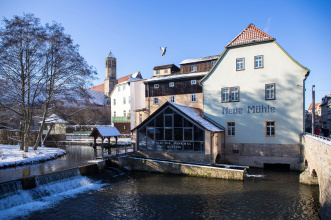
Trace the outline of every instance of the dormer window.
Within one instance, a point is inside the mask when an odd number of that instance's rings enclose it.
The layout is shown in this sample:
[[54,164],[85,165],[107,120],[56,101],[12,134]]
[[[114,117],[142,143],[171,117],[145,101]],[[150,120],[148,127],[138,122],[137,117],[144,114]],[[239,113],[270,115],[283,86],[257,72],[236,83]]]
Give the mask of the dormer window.
[[154,84],[154,89],[155,89],[159,88],[159,84]]
[[168,73],[168,69],[166,69],[165,68],[164,73]]
[[156,70],[156,74],[160,74],[160,70]]
[[196,80],[191,80],[191,85],[192,85],[196,84]]
[[215,65],[216,61],[212,61],[211,63],[211,67],[213,67]]
[[174,87],[174,82],[170,82],[169,85],[169,87]]
[[197,65],[193,65],[195,66],[191,66],[191,72],[197,72]]

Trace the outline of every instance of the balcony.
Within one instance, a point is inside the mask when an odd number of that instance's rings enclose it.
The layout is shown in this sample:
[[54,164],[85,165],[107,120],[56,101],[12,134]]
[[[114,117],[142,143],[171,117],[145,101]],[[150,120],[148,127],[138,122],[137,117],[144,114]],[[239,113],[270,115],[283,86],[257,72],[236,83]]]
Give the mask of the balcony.
[[112,123],[130,123],[130,116],[128,117],[112,117]]

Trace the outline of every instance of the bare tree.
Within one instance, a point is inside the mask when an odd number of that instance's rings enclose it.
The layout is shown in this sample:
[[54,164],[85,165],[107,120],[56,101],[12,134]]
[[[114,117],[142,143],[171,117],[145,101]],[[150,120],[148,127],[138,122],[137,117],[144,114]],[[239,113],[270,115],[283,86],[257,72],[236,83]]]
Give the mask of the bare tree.
[[74,101],[77,94],[83,95],[87,84],[91,78],[92,80],[95,72],[80,55],[78,51],[78,45],[74,45],[70,36],[64,33],[64,28],[60,25],[56,23],[49,25],[41,26],[38,18],[36,18],[31,14],[27,14],[22,17],[16,16],[11,20],[4,19],[5,24],[5,28],[0,30],[0,80],[6,81],[6,86],[0,88],[0,106],[10,110],[20,118],[20,128],[22,132],[21,143],[21,149],[25,146],[24,150],[28,151],[27,142],[31,125],[32,117],[36,108],[43,109],[42,121],[34,148],[37,149],[45,118],[52,104],[60,101],[64,103]]

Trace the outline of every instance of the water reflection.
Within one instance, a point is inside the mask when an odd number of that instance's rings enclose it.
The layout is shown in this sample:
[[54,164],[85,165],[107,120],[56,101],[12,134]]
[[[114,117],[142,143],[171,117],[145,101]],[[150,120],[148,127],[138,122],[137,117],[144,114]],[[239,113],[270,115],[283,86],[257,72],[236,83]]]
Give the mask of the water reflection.
[[111,184],[98,191],[95,191],[66,200],[54,207],[35,213],[27,218],[35,218],[46,219],[55,216],[59,218],[75,218],[75,213],[79,213],[81,219],[201,219],[318,219],[319,204],[318,199],[318,187],[298,184],[298,172],[282,173],[265,172],[265,178],[252,178],[244,182],[202,178],[137,172],[112,180],[105,175],[98,177]]
[[94,152],[92,147],[88,146],[67,146],[63,148],[66,150],[67,154],[55,160],[52,160],[40,163],[32,164],[21,166],[5,168],[0,170],[0,182],[4,182],[13,180],[18,179],[23,177],[27,177],[35,175],[40,175],[49,173],[68,169],[79,166],[86,165],[88,160],[94,160]]

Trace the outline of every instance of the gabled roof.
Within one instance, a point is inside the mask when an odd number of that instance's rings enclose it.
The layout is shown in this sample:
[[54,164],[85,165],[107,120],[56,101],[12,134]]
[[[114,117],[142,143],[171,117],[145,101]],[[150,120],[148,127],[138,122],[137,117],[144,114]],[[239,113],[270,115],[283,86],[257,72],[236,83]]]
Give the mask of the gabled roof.
[[112,126],[108,126],[106,127],[95,127],[92,131],[90,135],[90,136],[103,137],[101,138],[110,137],[121,136],[121,133],[116,129],[117,128]]
[[219,58],[219,55],[213,55],[215,56],[201,57],[203,58],[187,59],[183,60],[180,64],[180,65],[192,63],[203,62],[203,61],[216,60]]
[[89,88],[91,90],[101,91],[104,92],[104,84],[102,84]]
[[[64,124],[68,123],[68,122],[64,120],[57,115],[56,114],[52,114],[52,115],[45,119],[45,123],[50,124],[55,124],[53,123],[60,124]],[[38,122],[41,123],[42,123],[42,121]]]
[[144,125],[151,119],[157,115],[160,112],[167,107],[170,106],[176,111],[177,111],[189,119],[196,124],[211,132],[223,132],[224,130],[223,128],[215,123],[213,123],[209,120],[205,119],[201,114],[201,110],[191,107],[177,104],[169,102],[166,102],[146,119],[132,130],[138,129],[140,127]]
[[176,70],[174,71],[179,71],[180,70],[176,65],[172,64],[170,64],[166,65],[156,66],[152,69],[154,70],[158,70],[172,68],[170,69],[174,68]]
[[254,43],[266,41],[275,40],[275,39],[259,29],[252,24],[250,24],[225,47],[229,47],[241,45],[245,44]]
[[131,81],[135,81],[132,79],[142,79],[142,77],[139,71],[137,72],[136,72],[132,74],[122,77],[118,79],[118,84],[123,83],[121,82]]
[[[317,109],[321,103],[315,103],[315,109]],[[308,109],[308,110],[312,110],[312,105],[311,103]]]

